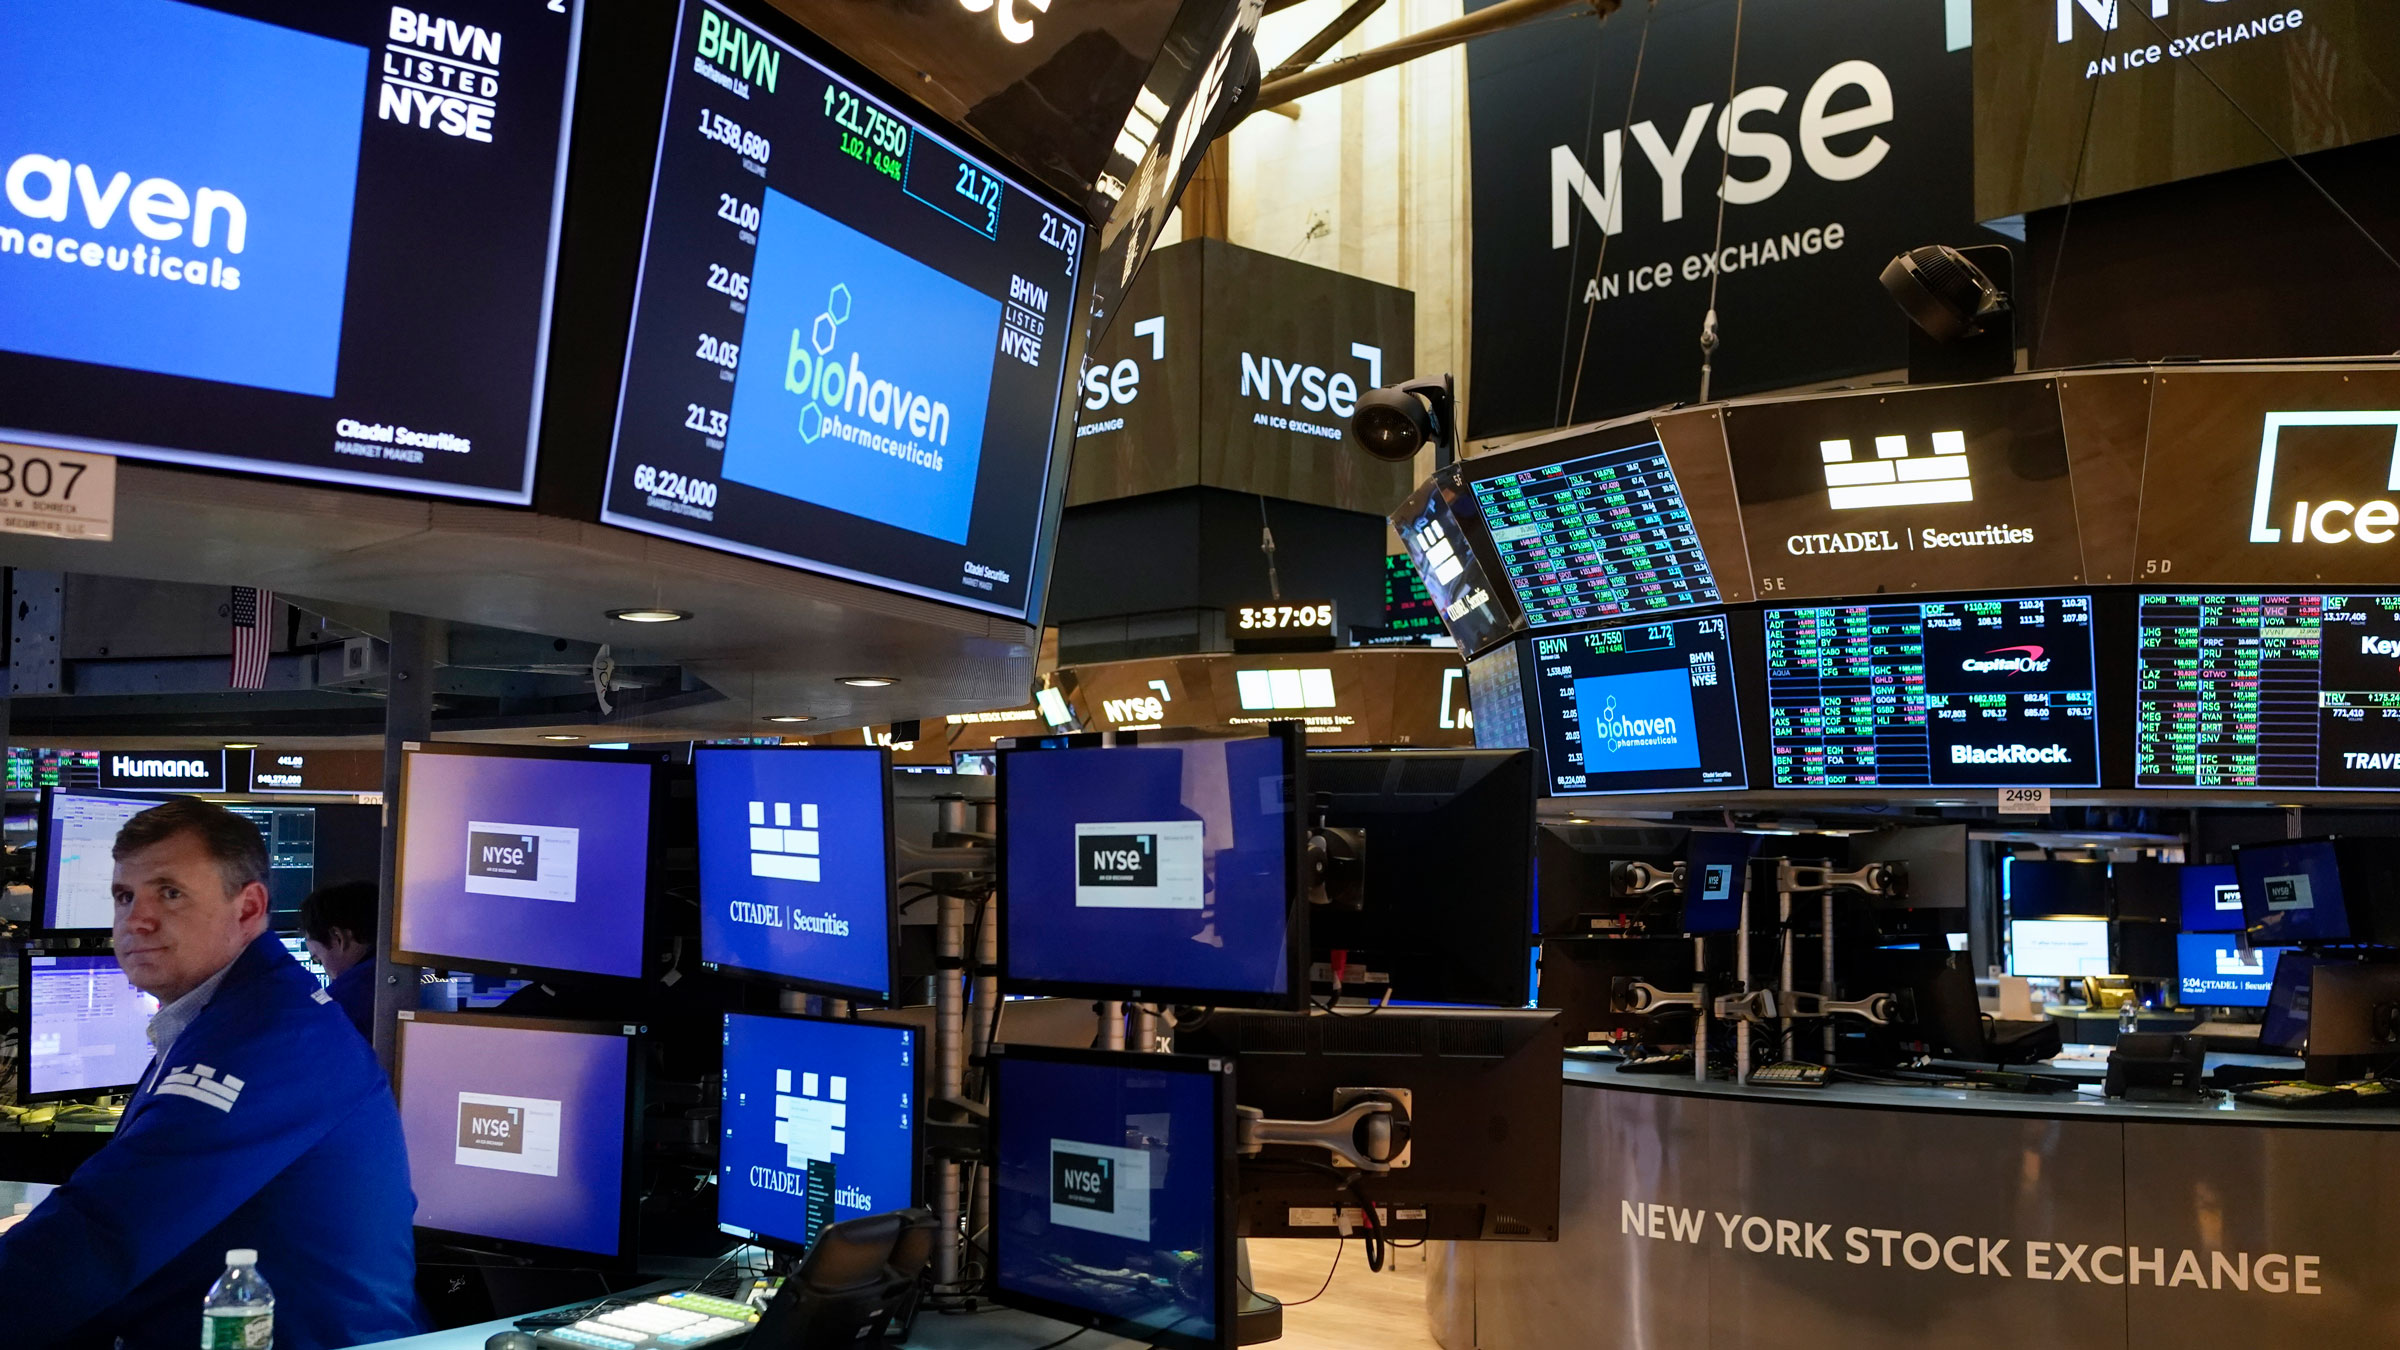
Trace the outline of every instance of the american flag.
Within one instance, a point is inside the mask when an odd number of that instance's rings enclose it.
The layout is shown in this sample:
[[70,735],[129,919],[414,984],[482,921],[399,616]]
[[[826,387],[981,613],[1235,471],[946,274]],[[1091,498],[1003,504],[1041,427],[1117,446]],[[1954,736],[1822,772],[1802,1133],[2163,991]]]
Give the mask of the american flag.
[[229,686],[234,689],[264,690],[272,638],[268,623],[273,606],[273,593],[265,588],[232,587],[229,607],[232,647]]

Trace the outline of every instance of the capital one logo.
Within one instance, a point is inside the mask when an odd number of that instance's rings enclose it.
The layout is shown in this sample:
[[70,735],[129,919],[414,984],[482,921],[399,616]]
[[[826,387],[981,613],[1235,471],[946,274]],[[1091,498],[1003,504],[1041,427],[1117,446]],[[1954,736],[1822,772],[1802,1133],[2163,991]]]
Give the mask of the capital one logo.
[[1979,658],[1967,658],[1961,662],[1961,670],[1971,674],[1993,674],[2004,673],[2012,677],[2024,673],[2040,673],[2049,670],[2052,661],[2044,657],[2045,648],[2038,645],[2025,645],[1995,649]]
[[2400,505],[2388,497],[2356,503],[2343,499],[2294,502],[2288,539],[2282,526],[2269,523],[2282,433],[2286,427],[2337,427],[2388,426],[2394,429],[2394,444],[2383,490],[2400,495],[2400,410],[2369,411],[2275,411],[2264,417],[2249,541],[2262,544],[2315,542],[2337,544],[2355,540],[2375,544],[2391,542],[2400,523]]
[[1929,456],[1912,456],[1907,435],[1878,435],[1873,438],[1874,460],[1859,460],[1851,439],[1825,439],[1819,445],[1832,510],[1969,502],[1974,499],[1963,430],[1932,431]]
[[959,0],[961,8],[971,13],[994,12],[999,31],[1005,40],[1013,44],[1023,44],[1034,36],[1035,28],[1032,20],[1021,17],[1017,7],[1021,3],[1044,15],[1050,10],[1053,0]]

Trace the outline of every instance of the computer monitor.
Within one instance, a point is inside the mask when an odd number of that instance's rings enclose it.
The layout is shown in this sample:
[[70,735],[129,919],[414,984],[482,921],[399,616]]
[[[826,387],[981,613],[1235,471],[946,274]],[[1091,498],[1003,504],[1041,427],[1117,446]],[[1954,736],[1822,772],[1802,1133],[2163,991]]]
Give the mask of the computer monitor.
[[994,1301],[1174,1350],[1231,1350],[1235,1345],[1234,1082],[1232,1061],[1217,1057],[1123,1053],[1007,1045],[993,1050],[990,1110],[994,1184],[990,1244]]
[[398,871],[394,901],[395,963],[519,976],[543,973],[638,977],[643,967],[653,767],[650,762],[594,753],[542,753],[516,749],[420,745],[404,752],[398,823]]
[[2278,961],[2261,1027],[2259,1042],[2263,1050],[2298,1055],[2308,1042],[2313,972],[2328,959],[2314,952],[2292,951],[2283,954]]
[[730,1013],[725,1016],[717,1213],[722,1232],[789,1250],[809,1245],[826,1224],[913,1205],[917,1191],[915,1078],[919,1036],[916,1027],[799,1017]]
[[2266,1009],[2284,948],[2241,948],[2234,933],[2199,932],[2177,935],[2178,1001],[2187,1006]]
[[1330,1170],[1324,1150],[1277,1146],[1241,1167],[1239,1207],[1245,1236],[1336,1238],[1333,1209],[1370,1203],[1389,1214],[1391,1240],[1555,1241],[1559,1232],[1563,1096],[1560,1021],[1551,1010],[1386,1009],[1370,1016],[1220,1012],[1178,1034],[1178,1049],[1235,1058],[1239,1102],[1274,1119],[1307,1121],[1335,1117],[1350,1104],[1348,1088],[1405,1088],[1412,1094],[1409,1166],[1384,1175],[1355,1178]]
[[2102,863],[2030,859],[2003,857],[2003,885],[2010,916],[2014,919],[2092,918],[2105,920],[2110,914],[2108,866]]
[[381,808],[372,806],[324,804],[227,803],[227,809],[256,825],[268,850],[271,925],[281,931],[296,928],[299,910],[307,895],[320,887],[347,882],[378,882],[381,869]]
[[[2312,974],[2307,1048],[2311,1081],[2331,1081],[2372,1072],[2376,1061],[2400,1057],[2400,964],[2345,962],[2319,964]],[[2323,1066],[2333,1073],[2319,1071],[2321,1061],[2341,1061]]]
[[889,1002],[895,982],[896,924],[889,752],[879,747],[795,747],[788,748],[704,748],[694,751],[699,840],[701,954],[705,962],[835,996]]
[[2185,869],[2180,865],[2150,862],[2108,864],[2110,892],[2109,917],[2120,920],[2155,921],[2180,928],[2183,913],[2182,874]]
[[28,947],[22,957],[19,994],[25,1014],[18,1100],[24,1104],[47,1102],[128,1090],[139,1082],[153,1055],[145,1031],[160,1003],[128,982],[113,954],[50,954]]
[[2179,935],[2173,922],[2141,919],[2113,919],[2108,921],[2112,958],[2108,973],[2139,980],[2169,981],[2177,979],[2180,971],[2176,941]]
[[2016,919],[2011,921],[2008,972],[2017,976],[2066,979],[2112,974],[2109,924],[2103,919]]
[[135,815],[169,798],[161,796],[45,788],[41,802],[36,923],[41,930],[56,932],[88,932],[111,930],[114,916],[112,847],[118,831]]
[[1001,983],[1008,992],[1237,1006],[1300,1007],[1305,999],[1306,904],[1303,898],[1299,734],[1292,726],[1263,737],[1132,746],[1004,751],[998,772]]
[[467,1246],[498,1244],[582,1263],[622,1264],[632,1261],[639,1110],[636,1073],[639,1028],[632,1025],[404,1010],[400,1015],[394,1077],[420,1230]]
[[1337,953],[1344,968],[1343,993],[1412,1002],[1522,1007],[1529,1003],[1528,974],[1534,915],[1536,756],[1523,750],[1322,751],[1306,755],[1310,807],[1329,827],[1363,830],[1364,865],[1359,907],[1315,906],[1309,917],[1309,947],[1320,984],[1329,978]]
[[2247,922],[2254,944],[2284,946],[2308,942],[2347,942],[2400,946],[2400,841],[2384,838],[2330,836],[2237,844],[2234,857]]
[[2232,864],[2219,865],[2184,865],[2178,871],[2181,926],[2186,933],[2237,933],[2247,927],[2237,870]]
[[989,776],[996,773],[998,751],[991,749],[971,749],[951,751],[951,772],[956,775],[967,776]]
[[1738,833],[1694,831],[1687,846],[1684,887],[1684,932],[1695,935],[1732,932],[1738,927],[1745,874],[1756,849],[1757,837]]

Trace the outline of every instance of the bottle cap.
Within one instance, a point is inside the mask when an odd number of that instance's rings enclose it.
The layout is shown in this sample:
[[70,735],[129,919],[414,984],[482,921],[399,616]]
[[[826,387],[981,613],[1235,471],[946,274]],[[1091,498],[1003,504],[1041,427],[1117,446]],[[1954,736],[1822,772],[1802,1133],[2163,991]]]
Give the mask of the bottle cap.
[[231,1249],[226,1254],[226,1264],[230,1266],[253,1266],[257,1263],[258,1255],[256,1249]]

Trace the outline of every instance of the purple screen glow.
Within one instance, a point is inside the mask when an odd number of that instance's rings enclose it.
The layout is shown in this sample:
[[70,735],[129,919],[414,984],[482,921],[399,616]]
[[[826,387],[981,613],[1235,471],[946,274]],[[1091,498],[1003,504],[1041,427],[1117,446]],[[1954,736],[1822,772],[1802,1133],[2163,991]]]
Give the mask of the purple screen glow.
[[144,1033],[158,1002],[129,983],[113,956],[31,956],[29,985],[23,994],[27,1011],[26,1091],[32,1094],[71,1093],[128,1088],[139,1081],[153,1053]]

